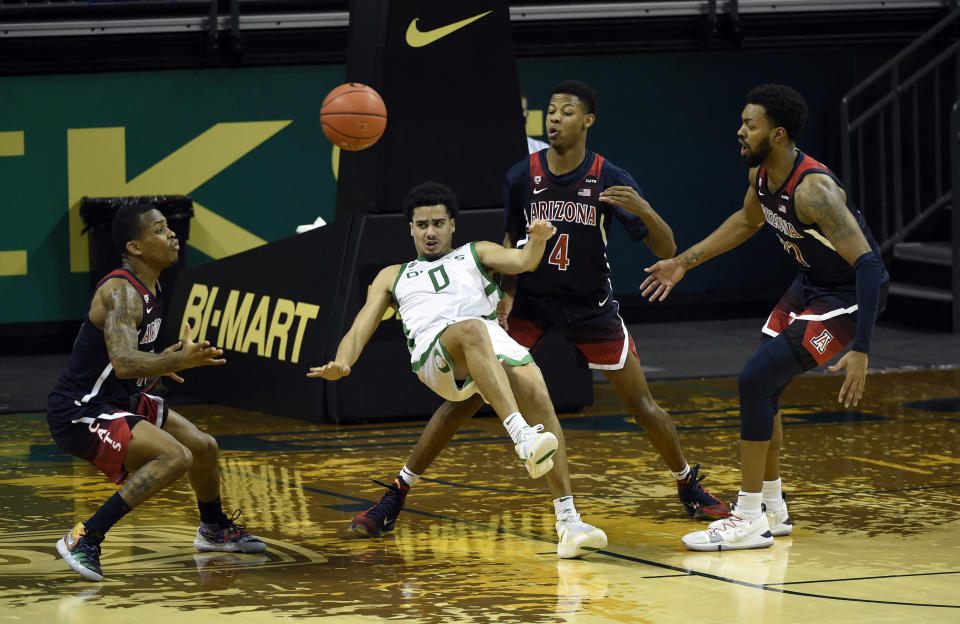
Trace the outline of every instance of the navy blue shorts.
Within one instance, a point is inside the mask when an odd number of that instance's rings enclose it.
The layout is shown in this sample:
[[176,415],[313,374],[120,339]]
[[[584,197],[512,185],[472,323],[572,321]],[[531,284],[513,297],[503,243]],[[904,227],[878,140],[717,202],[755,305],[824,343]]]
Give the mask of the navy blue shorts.
[[566,337],[585,357],[591,369],[619,370],[624,367],[628,351],[637,356],[635,344],[619,314],[619,303],[611,297],[535,296],[518,293],[508,320],[508,333],[513,339],[533,352],[537,349],[545,334],[551,327],[558,327],[564,331]]

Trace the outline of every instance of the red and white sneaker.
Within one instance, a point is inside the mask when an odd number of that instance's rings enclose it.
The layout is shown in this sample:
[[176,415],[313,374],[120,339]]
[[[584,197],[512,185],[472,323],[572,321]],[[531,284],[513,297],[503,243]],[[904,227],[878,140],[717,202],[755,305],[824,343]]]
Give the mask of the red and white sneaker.
[[761,512],[757,518],[749,518],[734,506],[729,517],[712,522],[707,530],[694,532],[686,535],[682,538],[683,544],[689,549],[697,551],[713,551],[766,548],[773,545],[774,539],[769,526],[767,515]]

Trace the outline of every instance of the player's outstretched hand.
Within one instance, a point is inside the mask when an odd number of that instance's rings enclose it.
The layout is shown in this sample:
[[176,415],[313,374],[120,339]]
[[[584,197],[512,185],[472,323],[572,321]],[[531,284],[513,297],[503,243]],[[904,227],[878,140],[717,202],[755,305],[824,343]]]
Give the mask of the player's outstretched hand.
[[351,370],[351,366],[334,361],[330,361],[325,365],[317,367],[311,367],[309,372],[307,373],[307,377],[314,378],[321,378],[332,381],[337,380],[350,374]]
[[640,286],[642,297],[650,295],[649,299],[651,302],[664,300],[673,288],[685,275],[686,269],[674,258],[659,261],[653,265],[644,269],[649,275]]
[[556,232],[556,228],[550,221],[542,219],[534,219],[527,228],[527,231],[531,240],[540,240],[545,241],[550,239]]
[[181,342],[182,347],[183,365],[181,368],[191,368],[195,367],[221,365],[226,363],[226,359],[220,358],[223,354],[223,350],[213,346],[207,340],[196,342],[191,340],[191,328],[189,323],[184,322],[183,335]]
[[845,377],[838,396],[838,401],[846,407],[857,405],[863,394],[868,363],[868,355],[858,351],[850,350],[840,358],[836,364],[828,367],[830,371],[836,372],[845,369]]
[[[183,344],[183,341],[179,341],[168,347],[161,352],[161,355],[176,352],[180,350]],[[170,378],[179,383],[183,383],[185,380],[174,371],[162,375]]]

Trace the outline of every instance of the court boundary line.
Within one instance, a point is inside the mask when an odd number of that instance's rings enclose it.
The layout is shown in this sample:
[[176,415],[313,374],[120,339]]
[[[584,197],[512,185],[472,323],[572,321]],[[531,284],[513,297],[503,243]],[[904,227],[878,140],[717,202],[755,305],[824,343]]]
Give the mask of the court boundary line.
[[[899,606],[909,606],[960,609],[960,605],[952,605],[890,601],[824,595],[779,588],[776,584],[759,584],[692,570],[668,564],[605,550],[599,550],[594,554],[601,554],[613,558],[681,573],[673,576],[694,576],[746,587],[785,594],[842,601]],[[491,526],[480,522],[462,519],[409,508],[403,508],[407,513],[485,529],[490,531],[553,544],[553,540],[533,535]],[[270,477],[220,467],[222,471],[262,480],[268,480],[291,489],[300,489],[332,497],[345,499],[366,504],[374,501],[355,496],[324,490],[306,485],[298,485]]]

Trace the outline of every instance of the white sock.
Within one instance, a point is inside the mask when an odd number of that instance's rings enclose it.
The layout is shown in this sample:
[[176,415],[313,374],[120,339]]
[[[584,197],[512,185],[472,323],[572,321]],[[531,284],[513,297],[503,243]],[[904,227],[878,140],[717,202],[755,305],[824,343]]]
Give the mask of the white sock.
[[420,475],[416,474],[409,470],[409,469],[405,463],[399,474],[399,475],[404,483],[409,487],[411,487],[417,483],[420,478]]
[[682,480],[686,478],[690,473],[691,469],[687,462],[684,467],[680,472],[675,472],[671,470],[670,471],[675,480]]
[[736,506],[743,516],[752,519],[758,518],[762,514],[761,505],[761,498],[762,496],[760,492],[752,493],[745,492],[740,490]]
[[782,508],[785,504],[782,495],[782,483],[779,477],[774,481],[763,481],[762,492],[762,501],[768,509],[773,510]]
[[530,426],[528,424],[519,412],[514,412],[504,419],[503,424],[514,443],[517,444],[521,441],[521,432]]
[[559,522],[576,517],[576,511],[572,495],[559,498],[553,500],[557,521]]

